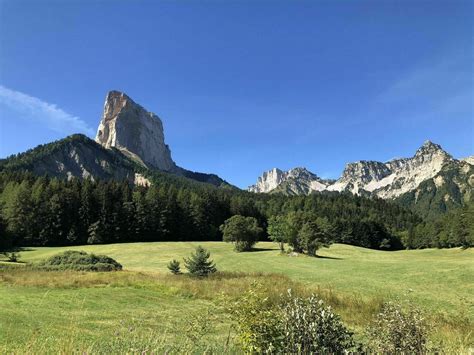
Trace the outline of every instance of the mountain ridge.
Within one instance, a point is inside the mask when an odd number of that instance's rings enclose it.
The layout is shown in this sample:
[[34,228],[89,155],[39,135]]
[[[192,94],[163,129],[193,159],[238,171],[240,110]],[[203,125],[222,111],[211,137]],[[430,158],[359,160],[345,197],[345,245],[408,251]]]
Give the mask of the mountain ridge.
[[[247,191],[269,193],[281,193],[289,195],[309,194],[315,192],[334,191],[401,201],[406,205],[415,205],[421,201],[426,205],[436,205],[436,210],[448,209],[461,206],[468,201],[474,200],[474,166],[472,156],[461,160],[455,159],[440,146],[428,140],[409,158],[398,158],[383,162],[368,160],[362,160],[346,164],[340,178],[335,181],[321,179],[305,168],[306,174],[297,176],[291,173],[292,169],[286,172],[275,168],[262,174],[258,179],[256,184],[249,187]],[[426,196],[431,196],[430,200],[425,202]]]

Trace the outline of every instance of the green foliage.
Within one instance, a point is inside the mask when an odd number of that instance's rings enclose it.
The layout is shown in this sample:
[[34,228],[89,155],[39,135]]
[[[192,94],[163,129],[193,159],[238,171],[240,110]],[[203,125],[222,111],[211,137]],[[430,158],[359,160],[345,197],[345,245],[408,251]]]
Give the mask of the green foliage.
[[271,216],[268,221],[267,231],[270,239],[275,242],[279,244],[280,249],[283,253],[284,249],[284,244],[288,241],[287,226],[285,216]]
[[[269,235],[275,240],[283,240],[297,252],[302,252],[302,247],[298,239],[298,233],[304,223],[320,218],[328,221],[334,232],[334,242],[343,243],[377,249],[402,249],[399,238],[420,225],[421,221],[417,216],[391,202],[338,193],[324,193],[307,196],[291,196],[256,194],[230,189],[220,189],[208,184],[195,182],[163,173],[153,172],[151,177],[152,185],[148,187],[134,186],[128,183],[109,180],[90,181],[73,179],[69,181],[48,177],[38,177],[29,173],[6,170],[0,173],[0,207],[1,223],[12,246],[51,246],[97,244],[142,241],[181,241],[185,240],[210,241],[222,240],[222,233],[219,228],[226,220],[235,215],[256,218],[258,226],[269,226]],[[272,217],[280,222],[279,231],[271,229],[276,226]],[[244,250],[250,243],[243,243]],[[4,238],[0,235],[0,245]]]
[[464,207],[452,210],[445,215],[431,221],[421,223],[414,227],[409,229],[407,233],[404,235],[403,242],[406,247],[410,249],[414,249],[430,247],[446,248],[447,247],[459,247],[468,248],[474,246],[474,203],[467,203]]
[[167,268],[169,269],[172,274],[176,275],[181,274],[180,266],[180,262],[174,259],[167,264]]
[[210,254],[207,250],[200,246],[198,246],[193,254],[191,254],[190,258],[184,258],[185,266],[191,275],[201,277],[205,277],[217,271],[216,267],[213,261],[209,260]]
[[259,236],[262,232],[262,230],[258,225],[257,219],[253,217],[246,217],[239,215],[235,215],[225,221],[223,225],[220,226],[220,229],[223,234],[223,241],[234,243],[235,250],[239,252],[250,251],[258,240]]
[[87,254],[86,252],[69,250],[51,257],[37,264],[38,268],[52,271],[57,270],[93,271],[116,271],[122,269],[122,265],[110,257],[103,255]]
[[339,316],[333,313],[332,309],[324,305],[323,301],[314,296],[303,298],[293,296],[289,290],[287,297],[283,297],[275,303],[270,301],[264,294],[260,285],[254,283],[251,288],[235,301],[231,302],[228,308],[232,318],[236,324],[237,339],[245,353],[286,353],[299,354],[322,353],[342,353],[357,350],[357,345],[353,339],[352,334],[343,324]]
[[397,354],[424,354],[428,352],[428,327],[420,310],[411,305],[405,306],[396,303],[388,302],[383,305],[381,310],[373,322],[368,331],[371,346],[374,351],[378,353]]
[[8,262],[18,262],[20,259],[20,254],[14,251],[3,251],[5,252],[1,252],[0,254],[2,254],[6,257]]
[[349,331],[343,323],[338,315],[334,313],[331,307],[325,305],[322,300],[313,295],[307,298],[295,297],[289,292],[281,311],[282,336],[280,348],[282,353],[301,354],[321,353],[324,354],[340,354],[359,350],[360,346],[353,339],[353,333]]
[[263,294],[261,286],[255,282],[249,289],[238,298],[228,303],[228,310],[232,319],[236,325],[237,340],[245,353],[270,353],[278,350],[281,336],[280,321],[273,303]]
[[308,255],[312,256],[316,256],[316,251],[322,247],[329,247],[332,243],[333,237],[332,228],[328,221],[320,218],[319,218],[314,221],[309,221],[303,224],[303,225],[298,233],[298,239],[301,246],[307,251]]

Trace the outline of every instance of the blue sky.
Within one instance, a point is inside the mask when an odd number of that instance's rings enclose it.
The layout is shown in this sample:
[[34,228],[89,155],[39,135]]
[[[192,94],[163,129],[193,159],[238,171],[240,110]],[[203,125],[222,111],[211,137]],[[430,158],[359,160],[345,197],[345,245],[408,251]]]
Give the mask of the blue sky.
[[57,1],[0,0],[0,158],[78,132],[94,136],[101,114],[106,91],[114,89],[123,91],[163,120],[166,140],[178,165],[192,170],[215,173],[241,188],[252,184],[263,171],[275,167],[285,169],[303,165],[323,177],[337,178],[347,162],[365,159],[384,161],[394,157],[409,156],[427,139],[440,144],[456,158],[474,154],[473,23],[473,1],[430,1],[350,1],[141,1],[137,0]]

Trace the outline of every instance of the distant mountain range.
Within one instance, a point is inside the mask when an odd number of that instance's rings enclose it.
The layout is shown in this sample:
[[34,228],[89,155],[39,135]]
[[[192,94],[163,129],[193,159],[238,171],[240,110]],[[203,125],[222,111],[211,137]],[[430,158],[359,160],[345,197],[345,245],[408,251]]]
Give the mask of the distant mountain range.
[[[165,142],[163,124],[159,117],[136,103],[124,93],[117,91],[110,91],[106,97],[103,114],[99,124],[95,141],[83,135],[73,135],[64,139],[37,147],[26,152],[0,160],[0,171],[17,171],[26,170],[38,175],[46,175],[67,179],[78,178],[127,180],[131,183],[145,185],[150,184],[149,175],[158,172],[189,179],[219,187],[233,187],[217,175],[190,171],[176,165],[172,158],[170,148]],[[257,193],[281,193],[287,195],[305,195],[317,192],[345,192],[370,197],[375,197],[394,200],[427,216],[431,214],[435,215],[474,200],[474,156],[459,160],[455,159],[436,144],[426,141],[411,158],[395,159],[387,162],[369,161],[361,161],[347,164],[340,178],[336,180],[323,179],[304,168],[300,167],[284,171],[275,168],[264,173],[248,190]]]
[[259,193],[282,193],[288,195],[298,195],[326,191],[349,192],[353,194],[398,200],[403,204],[412,207],[423,205],[422,211],[426,211],[432,208],[437,211],[444,210],[463,205],[465,202],[474,200],[474,156],[459,160],[455,159],[441,148],[442,147],[427,140],[416,152],[414,156],[410,158],[395,159],[387,162],[369,161],[360,161],[347,164],[340,178],[336,180],[323,179],[304,168],[300,167],[284,171],[275,168],[264,173],[258,179],[256,184],[249,187],[249,191]]

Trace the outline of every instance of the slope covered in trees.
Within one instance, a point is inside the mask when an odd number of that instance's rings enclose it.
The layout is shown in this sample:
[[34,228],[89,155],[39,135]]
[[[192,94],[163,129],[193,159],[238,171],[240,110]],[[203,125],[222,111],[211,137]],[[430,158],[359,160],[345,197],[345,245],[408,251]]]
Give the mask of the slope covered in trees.
[[[113,180],[97,181],[72,179],[68,180],[46,177],[39,177],[27,172],[1,172],[0,177],[0,193],[2,244],[12,243],[17,246],[26,245],[69,245],[140,241],[223,240],[219,228],[225,220],[234,215],[255,217],[262,228],[266,229],[268,220],[271,216],[295,214],[304,219],[325,218],[334,230],[335,241],[375,248],[385,239],[397,241],[420,224],[421,219],[409,211],[387,201],[336,193],[289,197],[277,195],[257,195],[232,189],[224,189],[165,174],[156,174],[151,177],[153,184],[149,187],[131,185],[127,181],[119,182]],[[266,233],[262,233],[261,239],[266,239]]]

